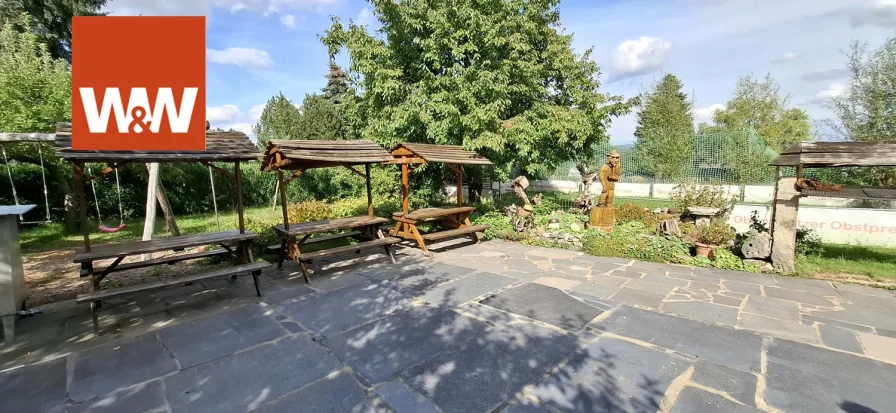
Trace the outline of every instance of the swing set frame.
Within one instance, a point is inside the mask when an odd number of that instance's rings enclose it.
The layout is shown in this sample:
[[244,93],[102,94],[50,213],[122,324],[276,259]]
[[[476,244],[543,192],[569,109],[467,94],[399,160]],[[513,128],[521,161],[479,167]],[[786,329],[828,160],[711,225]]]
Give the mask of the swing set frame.
[[24,217],[20,215],[23,224],[44,224],[52,222],[51,218],[46,177],[46,169],[44,163],[43,150],[41,147],[41,142],[47,142],[52,144],[55,140],[55,134],[41,133],[0,133],[0,150],[7,173],[14,201],[16,206],[20,205],[14,181],[11,172],[10,165],[5,146],[15,144],[32,143],[37,147],[40,163],[42,178],[45,213],[45,220],[41,221],[24,221]]

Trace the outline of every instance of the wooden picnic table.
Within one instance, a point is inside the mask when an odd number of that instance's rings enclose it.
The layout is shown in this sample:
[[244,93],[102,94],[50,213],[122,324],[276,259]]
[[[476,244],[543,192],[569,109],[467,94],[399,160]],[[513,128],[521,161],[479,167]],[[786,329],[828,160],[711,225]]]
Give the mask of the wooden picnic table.
[[[93,246],[90,251],[76,250],[73,261],[81,265],[81,277],[92,277],[90,293],[77,295],[77,303],[90,302],[95,334],[99,334],[97,310],[100,306],[101,300],[124,294],[163,287],[175,284],[193,282],[213,277],[230,276],[234,278],[241,273],[252,273],[257,295],[261,296],[258,280],[261,270],[270,265],[265,263],[253,263],[249,245],[256,235],[247,231],[232,230],[220,232],[180,236],[142,241],[127,242]],[[230,256],[233,266],[204,273],[121,288],[100,290],[100,282],[114,272],[204,258],[215,256]],[[121,264],[125,257],[143,254],[167,251],[182,251],[187,248],[219,245],[223,248]],[[95,267],[95,262],[110,259],[115,260],[107,266],[99,268]]]
[[[393,218],[396,222],[395,227],[388,232],[393,236],[416,241],[426,256],[432,255],[426,247],[426,241],[435,241],[469,234],[475,242],[479,242],[478,232],[484,231],[488,227],[483,225],[472,225],[468,217],[475,209],[474,207],[462,206],[454,206],[452,207],[441,207],[427,208],[410,211],[406,214],[402,212],[393,212]],[[424,233],[419,232],[418,225],[425,222],[432,222],[440,226],[439,230]]]
[[[358,252],[362,249],[377,247],[383,247],[392,264],[396,263],[395,258],[391,250],[390,245],[400,242],[399,238],[385,236],[379,226],[389,221],[385,218],[371,217],[366,215],[335,219],[289,224],[287,229],[285,225],[277,225],[272,228],[281,240],[279,251],[278,269],[282,269],[283,263],[287,257],[296,261],[299,265],[306,283],[310,283],[306,265],[314,259],[351,252]],[[329,248],[309,253],[302,253],[301,248],[306,245],[350,237],[359,238],[361,242],[351,245]],[[332,232],[346,231],[329,236],[310,238],[315,234]]]

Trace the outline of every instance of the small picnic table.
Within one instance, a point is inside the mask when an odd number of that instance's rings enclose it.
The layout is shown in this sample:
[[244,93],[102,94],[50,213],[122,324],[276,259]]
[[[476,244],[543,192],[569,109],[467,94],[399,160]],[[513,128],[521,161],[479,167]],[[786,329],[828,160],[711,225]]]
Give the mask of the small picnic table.
[[[81,277],[92,277],[90,293],[77,295],[77,303],[90,302],[95,333],[99,334],[97,310],[104,299],[145,290],[154,289],[176,284],[188,283],[215,277],[230,276],[234,278],[241,273],[252,273],[257,295],[261,296],[258,280],[261,271],[269,265],[265,263],[253,263],[249,245],[257,235],[247,231],[232,230],[226,231],[120,243],[93,246],[90,251],[76,250],[73,261],[81,266]],[[204,273],[119,288],[100,290],[100,283],[112,273],[134,269],[216,256],[229,256],[234,265]],[[120,263],[129,256],[168,251],[182,251],[187,248],[217,245],[223,248],[126,263]],[[112,263],[104,267],[95,268],[96,261],[115,259]]]
[[[401,212],[393,212],[393,219],[396,223],[394,228],[390,230],[390,235],[416,241],[426,256],[432,256],[426,247],[426,241],[434,241],[469,234],[475,242],[480,242],[477,233],[488,228],[484,225],[472,225],[468,216],[476,209],[472,207],[459,206],[457,207],[438,207],[418,209],[407,213]],[[425,222],[431,222],[440,226],[439,230],[423,233],[418,229],[418,225]]]
[[[284,224],[272,227],[282,241],[279,250],[278,270],[282,268],[283,263],[287,257],[296,261],[300,267],[306,282],[311,283],[305,263],[310,263],[313,259],[351,252],[358,252],[362,249],[377,247],[383,247],[392,264],[397,263],[389,245],[401,242],[399,238],[385,236],[379,226],[389,221],[385,218],[371,217],[366,215],[328,220],[289,224],[287,228]],[[363,240],[361,243],[324,249],[309,253],[301,253],[301,247],[311,244],[353,237]],[[310,238],[315,234],[327,232],[346,231],[346,232],[320,237]]]

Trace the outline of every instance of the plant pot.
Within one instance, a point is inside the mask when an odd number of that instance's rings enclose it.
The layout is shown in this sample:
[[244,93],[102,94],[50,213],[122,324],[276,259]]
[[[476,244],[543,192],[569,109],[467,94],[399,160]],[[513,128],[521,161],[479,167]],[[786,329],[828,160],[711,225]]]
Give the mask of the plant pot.
[[695,247],[696,255],[698,256],[707,257],[707,258],[711,255],[713,248],[712,246],[705,244],[697,242],[695,242]]

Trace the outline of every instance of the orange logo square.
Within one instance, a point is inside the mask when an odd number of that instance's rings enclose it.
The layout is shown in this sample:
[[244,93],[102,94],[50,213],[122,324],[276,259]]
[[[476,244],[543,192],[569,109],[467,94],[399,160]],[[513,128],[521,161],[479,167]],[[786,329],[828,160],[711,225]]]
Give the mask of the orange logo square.
[[133,150],[152,151],[205,150],[206,92],[206,25],[204,16],[153,17],[109,16],[79,16],[72,19],[72,150]]

